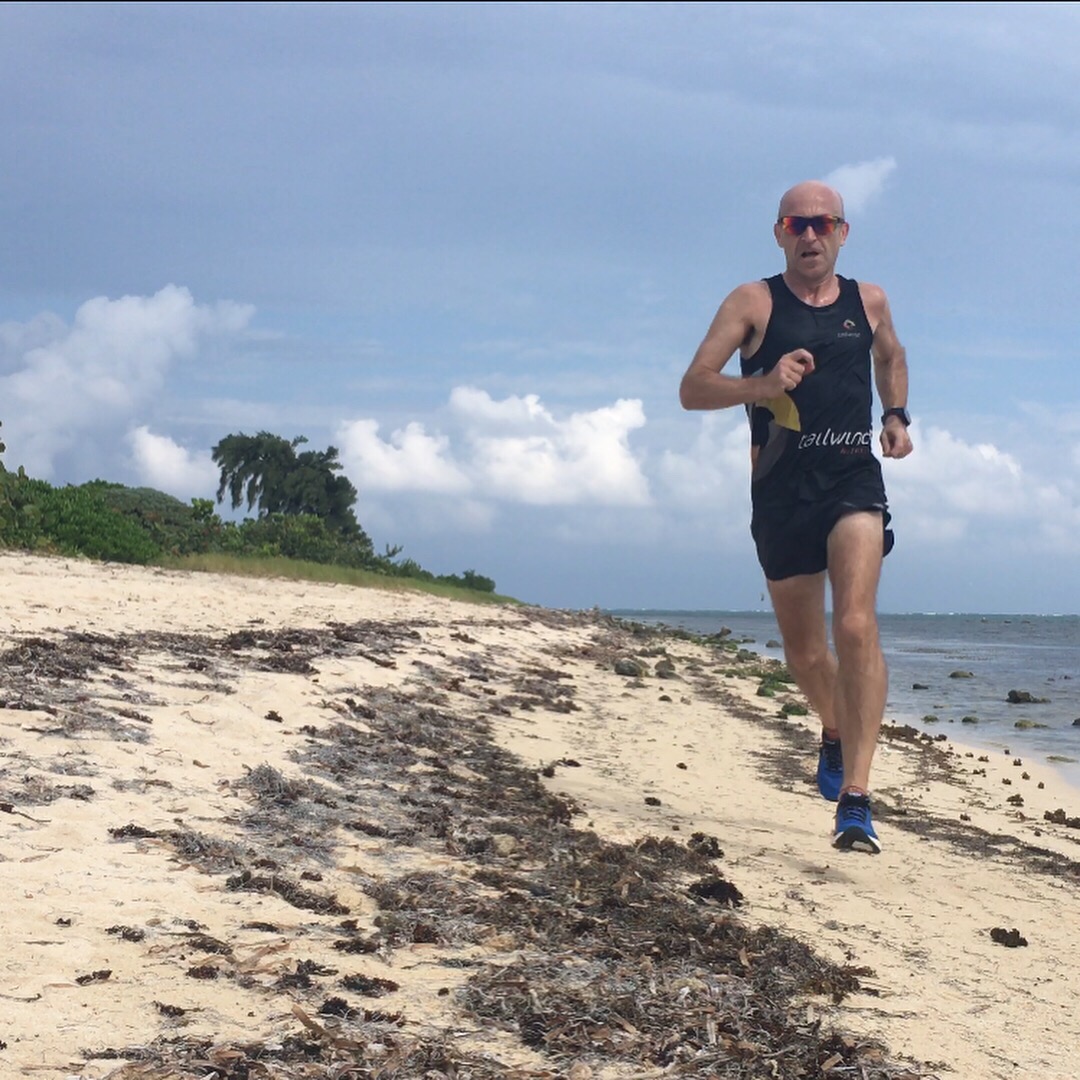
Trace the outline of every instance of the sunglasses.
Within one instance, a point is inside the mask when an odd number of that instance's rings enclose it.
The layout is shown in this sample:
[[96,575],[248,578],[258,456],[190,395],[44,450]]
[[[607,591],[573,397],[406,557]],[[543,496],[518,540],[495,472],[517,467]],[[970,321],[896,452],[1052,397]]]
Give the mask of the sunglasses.
[[810,217],[788,215],[779,217],[778,223],[786,234],[793,236],[801,236],[811,226],[817,236],[828,236],[833,234],[838,227],[846,221],[842,217],[822,214]]

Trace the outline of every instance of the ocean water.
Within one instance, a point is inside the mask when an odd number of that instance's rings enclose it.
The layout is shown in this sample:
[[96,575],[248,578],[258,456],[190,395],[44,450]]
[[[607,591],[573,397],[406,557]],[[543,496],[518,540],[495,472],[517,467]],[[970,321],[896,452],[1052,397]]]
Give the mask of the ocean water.
[[[882,644],[890,672],[886,720],[913,726],[976,747],[1031,758],[1055,767],[1071,785],[1080,789],[1080,727],[1072,723],[1080,717],[1080,616],[1040,616],[957,614],[880,614],[879,622]],[[782,659],[782,650],[767,643],[780,637],[772,612],[619,610],[610,612],[623,618],[672,626],[707,635],[728,626],[734,639],[762,655]],[[1009,690],[1021,690],[1048,701],[1038,704],[1009,704]],[[954,671],[971,672],[971,678],[951,678]],[[1015,726],[1022,720],[1039,726]]]

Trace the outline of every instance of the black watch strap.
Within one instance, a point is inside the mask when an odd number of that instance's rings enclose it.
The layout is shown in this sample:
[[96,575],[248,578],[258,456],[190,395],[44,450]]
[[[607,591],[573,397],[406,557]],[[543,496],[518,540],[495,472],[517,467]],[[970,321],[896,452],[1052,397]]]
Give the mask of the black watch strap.
[[909,427],[911,423],[911,418],[906,408],[902,407],[894,407],[885,410],[881,418],[883,426],[891,416],[895,416],[899,418],[905,427]]

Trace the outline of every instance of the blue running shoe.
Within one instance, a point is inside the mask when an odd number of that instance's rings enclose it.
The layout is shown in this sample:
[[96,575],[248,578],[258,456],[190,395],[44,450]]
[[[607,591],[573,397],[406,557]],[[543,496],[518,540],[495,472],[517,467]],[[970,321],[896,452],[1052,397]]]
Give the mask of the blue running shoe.
[[839,798],[844,776],[841,743],[839,739],[830,739],[823,734],[819,754],[817,781],[820,794],[829,801],[836,802]]
[[862,794],[845,793],[839,800],[836,816],[835,830],[831,845],[840,850],[858,850],[874,854],[881,853],[881,844],[872,825],[869,796]]

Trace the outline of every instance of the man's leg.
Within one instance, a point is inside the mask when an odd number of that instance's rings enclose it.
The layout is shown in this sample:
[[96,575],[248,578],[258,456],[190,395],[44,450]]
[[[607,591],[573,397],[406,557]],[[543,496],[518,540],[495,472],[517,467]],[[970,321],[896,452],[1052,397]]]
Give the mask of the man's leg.
[[784,647],[786,664],[797,684],[819,716],[826,735],[836,738],[837,734],[835,703],[837,668],[836,657],[829,651],[825,615],[825,572],[767,582]]
[[868,793],[871,763],[878,740],[887,694],[887,669],[880,646],[875,606],[883,555],[883,534],[881,514],[876,512],[856,512],[842,517],[830,533],[828,543],[829,577],[832,590],[833,638],[837,661],[835,680],[834,714],[843,747],[844,786]]

